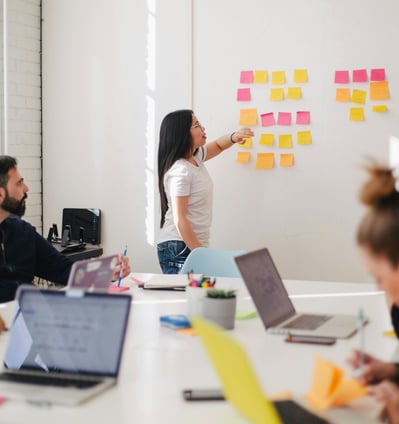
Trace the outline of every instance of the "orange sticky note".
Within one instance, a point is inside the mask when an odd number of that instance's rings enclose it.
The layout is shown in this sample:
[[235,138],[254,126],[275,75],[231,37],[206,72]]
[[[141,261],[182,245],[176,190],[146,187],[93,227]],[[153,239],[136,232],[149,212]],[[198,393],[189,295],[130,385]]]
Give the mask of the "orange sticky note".
[[283,167],[292,167],[294,164],[294,154],[290,153],[288,154],[280,154],[280,166]]
[[283,71],[275,71],[273,72],[272,73],[272,84],[274,85],[285,84],[286,79],[285,78],[285,72]]
[[386,81],[374,81],[370,82],[370,100],[384,100],[389,99],[389,93],[388,82]]
[[350,108],[350,117],[349,117],[351,121],[364,121],[364,108]]
[[362,104],[365,104],[366,98],[366,91],[364,90],[354,89],[352,92],[351,102]]
[[244,163],[249,163],[251,157],[251,153],[249,152],[245,152],[246,151],[242,152],[237,152],[236,162],[246,164]]
[[311,132],[308,130],[306,131],[301,131],[297,132],[297,143],[300,145],[308,145],[312,144]]
[[349,102],[350,100],[350,89],[348,88],[337,88],[336,91],[336,101],[341,102]]
[[301,87],[288,87],[287,92],[287,98],[294,99],[300,99],[302,96],[302,91]]
[[274,134],[261,134],[259,142],[259,144],[271,147],[274,143]]
[[241,109],[240,112],[240,119],[239,124],[245,126],[255,126],[257,123],[257,109]]
[[253,82],[256,83],[266,83],[268,78],[268,74],[267,70],[256,70],[255,69]]
[[292,148],[292,135],[290,134],[280,134],[279,136],[279,140],[278,147],[281,148]]
[[256,165],[256,169],[270,169],[274,167],[274,153],[258,153],[257,156]]
[[293,78],[295,83],[306,83],[308,80],[308,73],[307,69],[295,69],[294,72],[294,78]]
[[251,148],[252,144],[252,137],[245,137],[244,140],[245,141],[241,143],[237,143],[238,148],[239,147],[246,148]]

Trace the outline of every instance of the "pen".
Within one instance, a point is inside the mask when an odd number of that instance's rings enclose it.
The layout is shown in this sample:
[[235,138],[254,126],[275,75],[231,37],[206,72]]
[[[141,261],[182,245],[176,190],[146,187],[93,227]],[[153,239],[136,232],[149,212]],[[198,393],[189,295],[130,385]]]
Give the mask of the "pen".
[[[122,277],[123,258],[122,257],[122,262],[120,271],[119,272],[118,281],[117,286],[120,287],[120,285]],[[126,257],[127,251],[127,247],[126,245],[123,253],[123,257]]]

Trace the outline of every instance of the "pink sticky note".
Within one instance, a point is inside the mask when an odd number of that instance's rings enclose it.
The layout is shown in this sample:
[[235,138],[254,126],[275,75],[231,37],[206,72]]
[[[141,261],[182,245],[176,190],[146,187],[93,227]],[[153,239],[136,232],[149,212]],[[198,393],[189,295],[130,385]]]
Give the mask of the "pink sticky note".
[[335,74],[335,78],[334,82],[340,84],[345,84],[349,83],[349,72],[346,70],[342,70],[340,71],[336,71]]
[[130,287],[126,286],[111,286],[108,288],[108,292],[113,293],[119,292],[126,291],[130,290]]
[[262,114],[261,113],[261,118],[262,126],[270,126],[275,125],[275,121],[273,112],[268,113]]
[[240,82],[243,83],[253,83],[253,79],[254,75],[253,76],[253,71],[241,71],[240,76]]
[[296,124],[301,125],[308,125],[310,122],[310,112],[306,111],[297,111],[296,120]]
[[289,112],[279,112],[278,115],[278,125],[291,125],[291,113]]
[[237,91],[237,101],[250,101],[251,99],[251,95],[250,88],[238,88]]
[[383,68],[376,68],[371,70],[371,78],[370,76],[371,81],[385,81],[385,69]]
[[358,70],[353,70],[352,78],[353,82],[367,82],[367,70],[365,69],[356,69]]

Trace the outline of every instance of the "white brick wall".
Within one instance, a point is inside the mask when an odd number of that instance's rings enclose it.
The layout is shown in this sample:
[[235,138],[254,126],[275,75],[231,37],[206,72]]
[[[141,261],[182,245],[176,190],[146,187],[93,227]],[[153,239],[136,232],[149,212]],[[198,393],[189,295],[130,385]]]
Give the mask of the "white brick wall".
[[41,128],[41,103],[40,48],[40,10],[41,0],[12,0],[7,2],[7,43],[8,53],[7,58],[8,100],[8,153],[18,159],[19,169],[29,188],[27,207],[25,219],[33,224],[42,233],[42,203],[41,160],[42,149]]

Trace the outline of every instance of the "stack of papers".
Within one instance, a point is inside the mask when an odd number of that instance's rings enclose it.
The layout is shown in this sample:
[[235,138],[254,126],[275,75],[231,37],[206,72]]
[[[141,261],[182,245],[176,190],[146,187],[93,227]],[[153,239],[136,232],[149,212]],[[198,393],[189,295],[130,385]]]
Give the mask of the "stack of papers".
[[186,274],[153,274],[147,281],[143,281],[139,287],[146,289],[150,289],[181,290],[185,290],[188,284],[188,279]]

